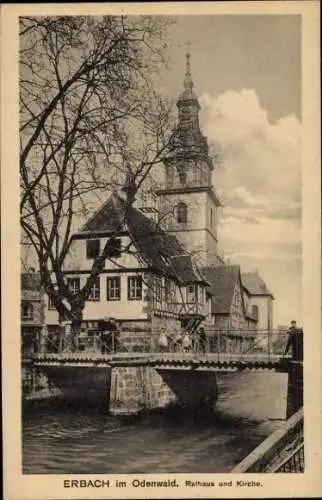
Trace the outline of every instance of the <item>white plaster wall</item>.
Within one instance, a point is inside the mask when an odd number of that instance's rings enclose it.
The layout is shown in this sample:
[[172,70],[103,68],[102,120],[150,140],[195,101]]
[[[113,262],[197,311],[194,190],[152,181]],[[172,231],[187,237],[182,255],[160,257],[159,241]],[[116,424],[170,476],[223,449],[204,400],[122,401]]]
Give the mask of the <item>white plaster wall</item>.
[[[268,329],[273,327],[272,318],[272,310],[270,316],[271,318],[271,325],[269,319],[269,310],[270,308],[269,303],[273,301],[270,297],[264,296],[252,296],[250,299],[250,310],[254,304],[258,306],[258,320],[257,329]],[[271,308],[272,309],[272,305]]]
[[[139,276],[139,273],[129,271],[122,273],[102,273],[99,278],[100,280],[100,301],[86,301],[83,313],[83,320],[96,320],[104,318],[104,316],[111,316],[117,319],[129,320],[132,319],[147,319],[147,313],[145,309],[147,304],[146,299],[148,288],[143,279],[143,285],[142,300],[128,300],[127,296],[128,276]],[[121,286],[121,296],[120,300],[114,301],[107,301],[107,277],[112,277],[115,276],[120,276]],[[58,324],[58,313],[52,310],[48,310],[48,296],[45,297],[46,311],[46,324]],[[80,287],[84,286],[86,280],[89,275],[85,274],[77,275],[80,279]],[[74,274],[69,277],[76,277]]]

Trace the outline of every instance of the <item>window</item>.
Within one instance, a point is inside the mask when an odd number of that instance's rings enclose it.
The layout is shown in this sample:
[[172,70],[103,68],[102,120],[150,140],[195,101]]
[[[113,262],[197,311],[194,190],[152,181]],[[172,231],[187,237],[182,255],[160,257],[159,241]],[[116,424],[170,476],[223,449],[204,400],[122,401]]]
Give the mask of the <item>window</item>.
[[162,298],[162,280],[160,277],[156,277],[155,280],[155,294],[156,300],[157,302],[161,302]]
[[252,312],[253,318],[254,316],[257,320],[258,318],[258,314],[259,312],[258,307],[257,305],[253,305],[252,308]]
[[180,172],[179,170],[179,178],[180,184],[185,185],[187,180],[187,174],[186,172],[181,170]]
[[196,300],[196,292],[197,290],[195,285],[193,284],[187,286],[187,301],[188,303],[195,302]]
[[213,210],[211,207],[210,214],[210,225],[212,228],[213,224]]
[[33,315],[34,309],[32,304],[27,303],[23,303],[22,306],[22,314],[21,312],[22,319],[27,320],[31,320],[33,319]]
[[117,277],[108,277],[107,280],[107,300],[110,301],[115,301],[120,300],[121,294],[121,290],[120,277],[116,276]]
[[204,302],[204,289],[201,285],[199,288],[199,292],[200,302],[202,305]]
[[90,239],[86,241],[86,255],[87,259],[94,259],[98,257],[100,253],[100,240],[98,239]]
[[128,300],[141,300],[142,298],[142,277],[140,276],[131,276],[133,277],[128,277]]
[[187,206],[185,203],[181,202],[180,202],[177,207],[177,222],[180,223],[186,223],[187,221]]
[[90,301],[99,301],[100,299],[100,277],[97,277],[93,284],[91,288],[90,293],[87,300]]
[[48,298],[48,310],[56,310],[56,308],[53,302],[49,296]]
[[171,287],[171,283],[167,278],[165,281],[165,301],[168,302],[170,301]]
[[80,288],[80,278],[67,278],[67,285],[69,289],[70,292],[74,295],[75,295],[79,292]]

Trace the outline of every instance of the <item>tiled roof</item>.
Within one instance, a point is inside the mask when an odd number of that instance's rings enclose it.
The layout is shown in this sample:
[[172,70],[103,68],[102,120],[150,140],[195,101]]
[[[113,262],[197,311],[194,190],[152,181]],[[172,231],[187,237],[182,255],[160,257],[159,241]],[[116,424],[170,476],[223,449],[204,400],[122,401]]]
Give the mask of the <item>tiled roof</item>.
[[271,293],[263,279],[259,276],[257,272],[249,272],[247,273],[242,273],[241,277],[242,279],[242,284],[245,289],[252,295],[265,295],[270,296],[274,298],[272,293]]
[[176,256],[171,258],[172,267],[175,271],[176,275],[178,275],[181,281],[185,283],[194,282],[199,281],[205,284],[209,284],[206,279],[198,268],[193,263],[190,255],[182,255]]
[[176,278],[183,282],[193,281],[197,282],[203,281],[203,277],[198,273],[185,249],[181,245],[175,237],[166,232],[156,223],[132,206],[126,207],[125,201],[118,194],[113,194],[102,207],[83,227],[74,237],[90,233],[112,233],[117,235],[118,232],[127,230],[135,245],[146,263],[163,274],[171,276]]
[[208,290],[213,297],[214,314],[229,314],[232,300],[236,283],[239,278],[240,267],[236,265],[218,265],[220,266],[208,267],[202,267],[202,273],[206,278],[210,285]]
[[88,232],[119,232],[123,229],[124,223],[123,218],[122,220],[123,215],[118,208],[117,200],[118,198],[114,195],[112,195],[85,224],[80,231],[81,233]]

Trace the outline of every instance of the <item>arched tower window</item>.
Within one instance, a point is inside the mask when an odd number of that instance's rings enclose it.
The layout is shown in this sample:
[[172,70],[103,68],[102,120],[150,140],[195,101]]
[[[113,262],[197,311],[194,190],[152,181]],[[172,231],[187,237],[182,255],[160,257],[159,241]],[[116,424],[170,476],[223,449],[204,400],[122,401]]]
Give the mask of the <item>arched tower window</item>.
[[211,207],[210,214],[210,227],[214,226],[213,225],[213,210]]
[[187,181],[187,172],[181,167],[182,168],[178,168],[179,181],[181,185],[185,185]]
[[180,223],[186,223],[187,221],[187,206],[184,202],[180,202],[177,207],[177,222]]

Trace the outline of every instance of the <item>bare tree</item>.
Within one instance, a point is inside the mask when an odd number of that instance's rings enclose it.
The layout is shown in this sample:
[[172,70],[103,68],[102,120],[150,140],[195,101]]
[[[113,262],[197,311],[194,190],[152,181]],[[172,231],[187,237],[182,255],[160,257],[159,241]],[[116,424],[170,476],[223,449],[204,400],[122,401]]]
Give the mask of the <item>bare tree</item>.
[[163,37],[168,21],[147,16],[126,18],[117,16],[99,17],[21,17],[20,22],[20,140],[21,224],[24,235],[32,246],[37,256],[42,283],[61,318],[70,320],[75,336],[79,331],[85,302],[97,277],[101,271],[113,245],[109,239],[101,254],[94,262],[86,285],[75,295],[68,288],[63,271],[63,263],[69,248],[72,234],[82,217],[88,216],[100,195],[118,187],[127,180],[127,207],[132,205],[137,192],[141,188],[152,167],[160,162],[168,141],[171,120],[169,104],[154,89],[153,76],[165,62]]

